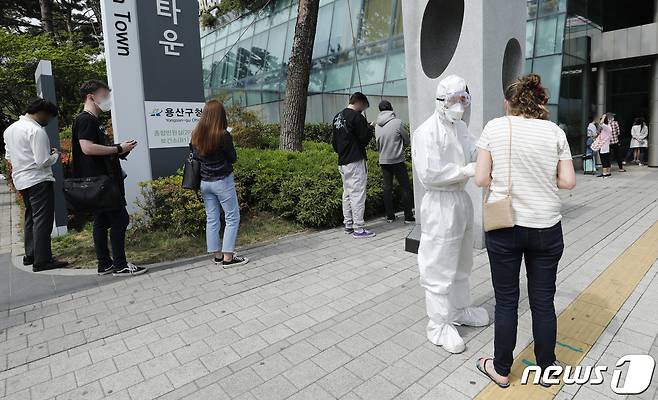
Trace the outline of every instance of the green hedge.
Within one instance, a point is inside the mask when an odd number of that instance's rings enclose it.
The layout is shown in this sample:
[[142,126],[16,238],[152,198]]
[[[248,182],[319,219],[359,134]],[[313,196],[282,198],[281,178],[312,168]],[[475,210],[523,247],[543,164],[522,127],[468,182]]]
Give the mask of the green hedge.
[[[277,149],[279,145],[280,131],[280,125],[276,123],[265,124],[256,122],[258,123],[242,124],[236,125],[231,132],[237,146],[244,148],[267,149]],[[303,141],[308,141],[324,143],[331,143],[332,129],[331,124],[323,123],[312,123],[305,125],[303,136]]]
[[[239,201],[242,213],[253,211],[267,211],[309,227],[317,228],[339,226],[342,222],[342,209],[341,204],[342,184],[337,165],[337,157],[330,145],[324,143],[304,142],[304,152],[288,152],[276,150],[248,148],[239,148],[234,172]],[[181,188],[181,175],[162,178],[142,184],[143,201],[139,204],[144,217],[137,220],[138,225],[154,229],[170,229],[181,234],[201,234],[205,227],[205,212],[202,204],[193,192]],[[366,217],[383,215],[383,182],[376,152],[369,151]]]

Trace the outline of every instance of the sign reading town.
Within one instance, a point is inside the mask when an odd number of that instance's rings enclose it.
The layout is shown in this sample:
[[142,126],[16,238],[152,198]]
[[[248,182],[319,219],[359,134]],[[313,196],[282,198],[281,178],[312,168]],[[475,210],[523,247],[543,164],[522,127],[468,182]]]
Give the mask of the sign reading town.
[[106,54],[108,81],[113,96],[112,119],[115,142],[134,138],[139,144],[125,162],[127,199],[130,207],[139,195],[139,182],[173,174],[182,166],[187,154],[191,131],[198,118],[198,110],[202,109],[204,100],[197,1],[181,0],[102,0],[103,29],[106,40]]

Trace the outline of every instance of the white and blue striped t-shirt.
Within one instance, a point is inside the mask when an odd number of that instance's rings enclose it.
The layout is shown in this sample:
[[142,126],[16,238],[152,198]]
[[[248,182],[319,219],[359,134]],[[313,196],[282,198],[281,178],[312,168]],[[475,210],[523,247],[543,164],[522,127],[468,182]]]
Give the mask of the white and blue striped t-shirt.
[[[511,193],[515,224],[521,226],[532,228],[548,228],[558,223],[561,219],[561,201],[558,195],[557,179],[557,165],[559,160],[571,160],[571,154],[565,132],[551,121],[511,116],[512,127],[511,174],[512,189]],[[490,152],[493,160],[490,202],[502,199],[507,193],[508,188],[509,154],[509,124],[507,116],[492,120],[486,125],[476,146]]]

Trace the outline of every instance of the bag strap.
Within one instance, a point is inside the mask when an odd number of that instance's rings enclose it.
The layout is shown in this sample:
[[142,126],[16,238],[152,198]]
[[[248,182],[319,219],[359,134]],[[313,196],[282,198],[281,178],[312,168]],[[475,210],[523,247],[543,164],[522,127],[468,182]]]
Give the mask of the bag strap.
[[511,119],[508,115],[507,120],[508,118],[509,128],[509,153],[508,174],[508,197],[511,197],[511,193],[512,183],[511,179],[512,159],[512,134],[513,128]]
[[[507,197],[511,197],[511,190],[512,186],[511,177],[511,172],[512,150],[512,119],[508,116],[507,118],[509,126],[509,153],[508,176],[508,184]],[[484,203],[487,203],[491,192],[491,188],[492,182],[487,186],[485,193],[484,200],[483,198]]]

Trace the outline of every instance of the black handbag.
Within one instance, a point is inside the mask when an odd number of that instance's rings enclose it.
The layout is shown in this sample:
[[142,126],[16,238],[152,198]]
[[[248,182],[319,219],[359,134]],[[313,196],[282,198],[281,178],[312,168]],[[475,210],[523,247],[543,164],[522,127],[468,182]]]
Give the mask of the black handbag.
[[80,212],[89,212],[115,209],[124,204],[123,195],[118,184],[115,179],[108,175],[102,175],[91,177],[66,179],[64,183],[64,192],[67,209],[71,211]]
[[200,161],[194,158],[193,155],[192,145],[190,143],[190,152],[188,157],[185,162],[183,171],[182,188],[197,191],[200,189],[201,179],[201,166]]

